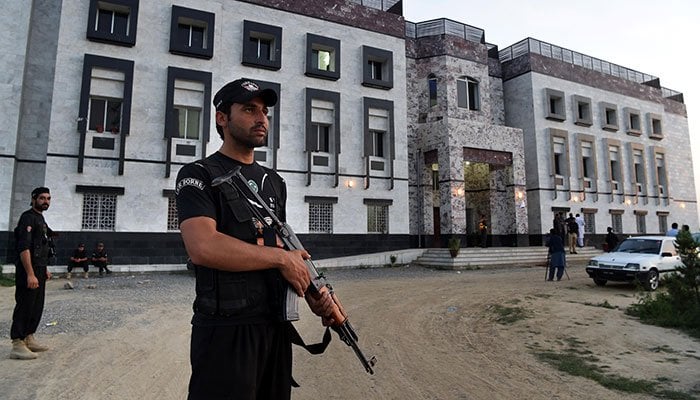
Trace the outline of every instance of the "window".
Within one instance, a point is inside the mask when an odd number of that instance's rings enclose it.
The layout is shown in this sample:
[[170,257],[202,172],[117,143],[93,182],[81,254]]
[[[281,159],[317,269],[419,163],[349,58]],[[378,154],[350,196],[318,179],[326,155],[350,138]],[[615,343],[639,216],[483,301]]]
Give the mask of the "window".
[[138,7],[139,3],[138,0],[90,0],[88,23],[87,32],[86,36],[88,40],[113,44],[130,47],[135,45],[137,28]]
[[201,109],[181,107],[177,106],[175,108],[175,113],[178,119],[178,131],[176,137],[184,139],[188,139],[199,140],[200,136],[201,118]]
[[430,74],[428,77],[428,81],[429,103],[429,107],[433,107],[433,106],[437,105],[437,79],[434,74]]
[[393,170],[392,161],[395,157],[394,132],[394,105],[392,101],[374,98],[364,97],[363,102],[364,125],[363,130],[363,156],[369,158],[368,162],[367,177],[372,176],[388,177],[393,176]]
[[340,151],[339,117],[340,109],[340,97],[338,93],[306,88],[306,141],[305,152],[311,152],[311,160],[310,171],[327,173],[336,171],[337,167],[335,155]]
[[656,152],[655,155],[656,171],[658,187],[658,195],[661,197],[668,197],[667,190],[668,186],[666,169],[665,164],[665,154]]
[[[125,149],[126,139],[130,132],[130,121],[133,75],[134,61],[85,54],[84,58],[78,115],[78,125],[77,129],[81,136],[80,143],[85,144],[78,149],[78,157],[77,170],[79,174],[83,172],[85,156],[118,157],[118,174],[123,175],[125,159]],[[108,134],[110,132],[119,133],[118,137]],[[103,150],[111,150],[112,154],[107,153]],[[96,153],[93,149],[98,149]]]
[[329,141],[330,143],[330,125],[327,125],[314,123],[312,124],[313,140],[313,151],[320,152],[324,152],[328,153],[330,150]]
[[595,153],[593,138],[589,140],[580,140],[581,156],[581,160],[580,165],[582,169],[581,174],[584,181],[584,188],[589,189],[593,189],[595,186],[597,177]]
[[435,163],[431,165],[431,176],[432,190],[434,191],[438,191],[439,189],[439,165]]
[[107,99],[96,97],[90,97],[89,114],[89,130],[101,133],[106,131],[116,134],[120,132],[121,122],[122,101],[119,99]]
[[332,80],[338,80],[340,77],[340,42],[339,40],[307,33],[306,75],[318,78]]
[[639,110],[627,107],[625,108],[626,124],[626,130],[627,134],[635,136],[641,135],[641,127],[640,114]]
[[545,117],[550,120],[560,121],[561,122],[566,120],[565,101],[564,92],[546,88],[545,92],[546,110]]
[[166,169],[165,178],[169,177],[172,162],[183,163],[193,162],[196,157],[205,157],[206,145],[209,140],[211,100],[211,73],[207,72],[168,67],[165,106],[164,137],[167,141],[166,150]]
[[367,229],[368,233],[379,233],[388,234],[388,212],[389,206],[385,204],[367,204]]
[[374,130],[370,132],[372,139],[373,148],[372,155],[376,157],[384,157],[384,149],[385,145],[384,143],[386,132]]
[[282,50],[281,46],[282,40],[282,28],[245,20],[244,23],[243,46],[242,64],[248,66],[272,70],[279,70],[281,67],[281,62]]
[[663,134],[661,116],[656,114],[649,113],[648,116],[650,128],[649,132],[649,137],[653,139],[659,139],[657,140],[663,139]]
[[393,53],[390,51],[379,49],[363,45],[362,49],[364,69],[363,70],[363,80],[362,85],[380,89],[391,89],[393,86]]
[[619,147],[615,146],[609,146],[610,178],[612,182],[612,192],[622,192],[622,185],[620,184],[622,179],[621,172],[621,168],[619,154]]
[[619,129],[618,120],[617,106],[614,104],[603,102],[601,102],[601,114],[603,119],[602,124],[602,129],[609,131],[616,131]]
[[591,126],[592,124],[591,102],[590,98],[589,98],[576,95],[572,96],[574,111],[574,124],[581,126]]
[[611,225],[613,229],[614,232],[619,234],[623,233],[622,218],[622,214],[620,213],[612,213],[611,216]]
[[595,223],[595,212],[589,212],[585,211],[581,214],[583,214],[584,224],[584,233],[587,234],[595,234],[596,230]]
[[174,54],[200,58],[209,59],[213,58],[214,36],[214,28],[215,14],[178,6],[172,6],[170,38],[170,52]]
[[84,193],[83,198],[82,223],[82,230],[115,231],[117,195],[108,193]]
[[555,129],[550,129],[551,141],[552,167],[552,173],[554,176],[555,186],[563,186],[568,183],[568,178],[570,175],[568,153],[568,147],[567,132]]
[[666,214],[658,214],[659,226],[659,230],[660,234],[665,235],[668,230],[668,215]]
[[175,194],[168,196],[168,203],[167,226],[167,231],[175,231],[179,230],[179,225],[177,208],[176,199]]
[[309,233],[333,233],[333,203],[325,202],[309,202]]
[[463,77],[458,79],[457,80],[457,99],[458,107],[463,108],[467,108],[470,110],[479,110],[479,83],[475,79],[468,77]]
[[646,182],[646,177],[643,160],[643,151],[640,149],[633,149],[633,163],[634,181],[636,185],[635,192],[638,194],[645,194]]
[[635,211],[635,215],[636,223],[637,233],[644,234],[646,233],[646,213],[644,212],[639,212]]

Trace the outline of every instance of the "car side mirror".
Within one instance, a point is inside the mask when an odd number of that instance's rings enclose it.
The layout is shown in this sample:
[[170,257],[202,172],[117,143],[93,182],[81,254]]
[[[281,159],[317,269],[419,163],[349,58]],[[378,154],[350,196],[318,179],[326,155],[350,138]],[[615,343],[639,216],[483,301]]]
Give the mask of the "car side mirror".
[[673,257],[673,254],[669,252],[662,252],[661,255],[663,257]]

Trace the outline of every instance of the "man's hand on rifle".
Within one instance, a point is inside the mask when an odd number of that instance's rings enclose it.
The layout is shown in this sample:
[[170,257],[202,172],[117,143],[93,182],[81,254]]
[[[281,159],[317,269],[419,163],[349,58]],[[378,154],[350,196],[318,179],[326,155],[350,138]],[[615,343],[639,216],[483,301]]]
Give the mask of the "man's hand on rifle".
[[329,292],[322,292],[320,298],[316,299],[309,293],[307,293],[306,298],[308,304],[310,308],[314,313],[322,318],[322,322],[324,326],[331,326],[335,321],[332,317],[334,310],[334,302]]
[[289,251],[281,250],[284,254],[285,259],[279,269],[281,274],[285,278],[300,297],[303,297],[306,290],[310,283],[310,278],[307,265],[306,267],[305,260],[310,259],[310,255],[304,250],[291,250]]

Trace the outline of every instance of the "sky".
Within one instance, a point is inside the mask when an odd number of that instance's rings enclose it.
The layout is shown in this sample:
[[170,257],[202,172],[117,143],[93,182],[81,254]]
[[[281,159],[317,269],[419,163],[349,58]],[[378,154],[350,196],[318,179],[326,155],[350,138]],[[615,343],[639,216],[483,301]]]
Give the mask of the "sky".
[[471,0],[403,0],[403,11],[405,19],[412,22],[420,22],[438,18],[446,18],[483,29],[488,43],[494,44],[503,49],[523,39],[530,37],[613,63],[660,78],[661,86],[682,92],[688,115],[692,146],[696,193],[700,194],[700,70],[695,70],[700,64],[700,50],[694,41],[700,39],[700,0],[591,0],[575,2],[556,0],[491,0],[487,2]]

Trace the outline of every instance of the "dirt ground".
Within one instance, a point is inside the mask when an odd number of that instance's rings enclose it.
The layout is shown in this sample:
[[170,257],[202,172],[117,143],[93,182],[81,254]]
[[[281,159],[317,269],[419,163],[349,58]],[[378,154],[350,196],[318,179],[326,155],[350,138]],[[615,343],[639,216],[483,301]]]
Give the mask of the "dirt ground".
[[[362,351],[378,358],[374,376],[366,373],[350,349],[336,337],[324,355],[311,356],[295,347],[295,377],[302,387],[294,390],[292,399],[645,399],[651,397],[608,390],[594,381],[561,373],[538,359],[533,353],[544,350],[562,351],[572,346],[589,351],[610,374],[657,382],[664,388],[685,392],[700,398],[700,342],[675,331],[642,324],[624,314],[624,308],[638,300],[634,287],[614,283],[602,288],[594,286],[581,267],[569,268],[570,281],[544,282],[544,268],[532,268],[468,271],[437,271],[401,267],[384,270],[327,271],[359,335]],[[155,301],[113,327],[88,334],[43,334],[39,337],[53,348],[35,361],[9,360],[10,343],[8,333],[2,332],[5,344],[0,347],[0,399],[185,399],[190,369],[188,360],[191,307],[191,293],[184,293],[181,301]],[[305,310],[296,326],[308,343],[319,339],[322,333],[318,320]],[[50,281],[47,290],[47,306],[80,292],[63,290],[64,279]],[[511,324],[498,323],[497,307],[521,307],[529,317]],[[14,288],[0,288],[0,322],[11,319]],[[129,299],[114,299],[112,307],[130,307]],[[600,307],[606,301],[615,308]]]

